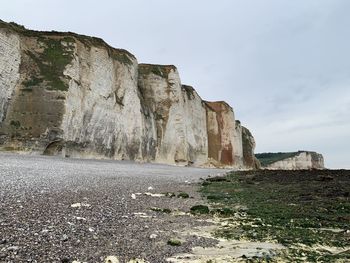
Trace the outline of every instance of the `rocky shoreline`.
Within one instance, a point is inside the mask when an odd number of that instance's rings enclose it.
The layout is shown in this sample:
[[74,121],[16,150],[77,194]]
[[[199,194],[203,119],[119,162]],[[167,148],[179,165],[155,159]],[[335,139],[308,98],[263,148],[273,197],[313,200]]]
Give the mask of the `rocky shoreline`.
[[[117,256],[122,263],[134,258],[141,258],[151,262],[166,262],[167,258],[179,253],[189,253],[194,246],[211,246],[217,242],[213,239],[190,236],[184,240],[177,231],[210,224],[198,220],[189,214],[190,207],[201,202],[196,183],[202,178],[211,175],[223,174],[226,170],[214,170],[122,162],[87,160],[61,159],[61,158],[7,154],[0,153],[0,262],[71,262],[75,261],[86,262],[103,262],[109,256]],[[181,246],[174,246],[167,244],[170,239],[181,239]],[[190,198],[185,197],[182,193],[187,193]]]

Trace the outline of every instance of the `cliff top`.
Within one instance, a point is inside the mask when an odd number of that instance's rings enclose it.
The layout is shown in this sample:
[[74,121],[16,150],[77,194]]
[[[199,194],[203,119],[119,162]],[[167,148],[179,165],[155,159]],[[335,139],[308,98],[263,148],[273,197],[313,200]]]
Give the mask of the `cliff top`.
[[202,99],[193,87],[188,85],[182,85],[181,87],[184,92],[186,92],[187,96],[189,100],[193,99],[197,96],[202,102]]
[[233,109],[227,102],[223,101],[212,101],[214,102],[208,101],[204,101],[204,102],[207,106],[209,108],[214,111],[221,111],[225,109],[223,108],[227,108],[233,111]]
[[300,150],[296,152],[280,152],[274,153],[270,152],[266,153],[261,153],[255,154],[256,158],[260,161],[262,166],[267,166],[273,163],[286,159],[294,157],[302,153],[309,153],[315,155],[319,154],[317,153],[312,151],[308,151]]
[[167,78],[171,70],[172,70],[175,72],[177,72],[177,70],[176,66],[172,65],[168,65],[150,64],[142,63],[140,64],[139,65],[139,73],[142,75],[148,75],[152,73],[153,74],[159,76],[163,78]]
[[120,59],[122,63],[127,64],[132,64],[132,59],[136,59],[136,57],[128,51],[124,49],[115,48],[106,43],[103,39],[95,37],[83,35],[71,32],[46,31],[40,31],[32,30],[28,29],[23,26],[16,23],[12,22],[7,23],[0,19],[0,29],[4,29],[27,37],[35,37],[39,38],[46,37],[60,37],[65,38],[70,37],[75,39],[81,42],[87,46],[103,47],[107,49],[116,59]]
[[255,154],[256,157],[260,162],[262,166],[267,166],[278,161],[285,160],[283,159],[291,158],[299,154],[299,152],[280,152],[274,153],[270,152],[268,153],[263,153]]

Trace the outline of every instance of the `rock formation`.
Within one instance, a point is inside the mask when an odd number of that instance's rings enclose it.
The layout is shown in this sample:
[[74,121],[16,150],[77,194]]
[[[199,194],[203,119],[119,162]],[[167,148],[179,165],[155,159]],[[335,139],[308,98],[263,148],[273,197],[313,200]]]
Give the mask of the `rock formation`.
[[274,170],[292,170],[315,169],[324,169],[324,160],[322,155],[318,153],[314,152],[306,151],[297,151],[299,152],[281,153],[268,153],[256,154],[256,156],[261,163],[262,168]]
[[248,168],[256,168],[258,164],[254,156],[255,141],[248,130],[236,122],[232,108],[224,102],[204,102],[192,87],[182,85],[176,66],[139,64],[134,56],[126,50],[112,48],[101,39],[70,33],[32,31],[13,23],[5,23],[0,20],[0,150],[5,150],[37,154],[60,155],[68,157],[121,159],[173,164],[203,166],[213,165],[223,167]]
[[258,169],[262,166],[261,165],[259,161],[255,156],[254,152],[255,146],[255,142],[254,138],[251,133],[247,128],[242,126],[242,132],[243,160],[243,165],[246,167],[253,167],[257,169]]

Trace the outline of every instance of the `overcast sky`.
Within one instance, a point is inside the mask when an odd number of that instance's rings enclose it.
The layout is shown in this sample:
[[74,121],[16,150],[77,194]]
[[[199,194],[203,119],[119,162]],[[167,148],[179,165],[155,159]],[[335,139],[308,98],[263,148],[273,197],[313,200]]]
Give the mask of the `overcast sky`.
[[193,85],[204,100],[225,100],[234,108],[237,118],[252,131],[257,143],[256,152],[310,150],[324,154],[327,168],[350,168],[350,0],[344,0],[147,0],[50,0],[2,0],[1,4],[0,19],[7,21],[14,21],[31,29],[44,30],[69,31],[101,37],[112,46],[126,49],[135,54],[139,62],[162,64],[173,64],[178,67],[183,84]]

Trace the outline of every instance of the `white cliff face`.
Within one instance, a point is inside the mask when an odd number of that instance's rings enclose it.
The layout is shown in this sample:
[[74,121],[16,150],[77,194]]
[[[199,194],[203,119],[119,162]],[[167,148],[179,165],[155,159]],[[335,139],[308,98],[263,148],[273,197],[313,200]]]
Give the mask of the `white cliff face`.
[[144,99],[145,106],[150,110],[155,119],[157,138],[156,162],[187,164],[191,163],[200,164],[204,163],[207,159],[207,137],[206,132],[205,109],[199,96],[188,87],[182,87],[179,75],[175,67],[171,66],[164,66],[140,64],[139,87]]
[[[101,158],[134,160],[183,165],[203,166],[213,164],[219,166],[241,168],[246,166],[242,127],[236,124],[233,109],[224,102],[205,103],[192,87],[182,85],[177,69],[173,66],[138,64],[136,58],[127,51],[114,49],[101,40],[72,33],[40,32],[26,30],[22,27],[0,21],[0,149],[52,155],[59,155],[84,158]],[[253,147],[249,144],[249,153]]]
[[266,167],[268,169],[275,170],[279,169],[284,170],[292,170],[313,169],[322,169],[324,168],[324,164],[322,155],[311,152],[301,152],[294,156],[295,157],[288,158],[275,162],[271,164]]
[[[141,107],[137,84],[137,59],[130,58],[132,64],[124,64],[110,56],[106,49],[102,47],[87,47],[78,41],[76,45],[76,54],[71,65],[66,67],[65,75],[71,78],[65,102],[65,111],[62,122],[63,138],[67,145],[65,154],[72,156],[97,157],[107,157],[117,159],[124,159],[143,160],[143,155],[147,155],[142,147],[144,143],[151,143],[155,138],[154,130],[145,130],[144,118],[141,112]],[[79,147],[88,149],[83,151]]]
[[208,158],[208,140],[206,128],[206,113],[205,106],[202,100],[192,87],[186,86],[182,86],[182,95],[184,102],[184,110],[186,134],[186,138],[188,149],[188,159],[195,165],[201,165],[207,162]]
[[241,125],[242,135],[242,140],[243,160],[243,166],[247,168],[253,168],[257,169],[261,167],[261,165],[258,159],[256,158],[254,153],[256,145],[255,140],[251,133],[246,127],[242,126]]
[[14,34],[0,29],[0,125],[5,118],[9,104],[9,100],[10,100],[20,79],[19,69],[21,61],[20,39],[17,34]]
[[182,163],[187,161],[187,153],[186,132],[183,120],[183,104],[180,79],[177,70],[171,69],[166,80],[162,78],[161,83],[167,85],[165,86],[161,85],[157,86],[157,90],[155,93],[155,97],[156,103],[159,103],[164,110],[163,114],[164,118],[162,121],[163,127],[161,133],[156,135],[162,136],[160,145],[159,146],[156,159],[161,162],[172,163],[177,162]]
[[236,167],[242,167],[244,166],[243,161],[243,151],[242,132],[242,127],[239,121],[235,121],[235,127],[234,138],[233,143],[234,141],[233,148],[233,153]]

